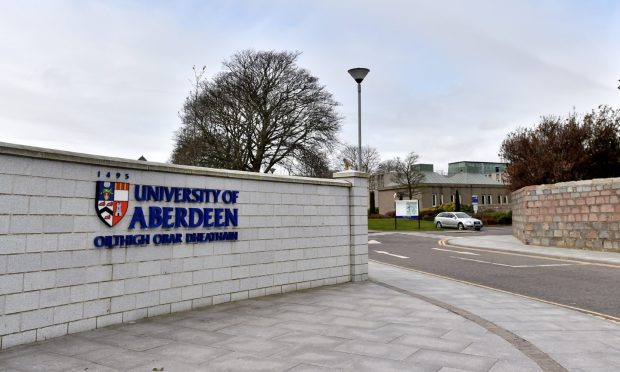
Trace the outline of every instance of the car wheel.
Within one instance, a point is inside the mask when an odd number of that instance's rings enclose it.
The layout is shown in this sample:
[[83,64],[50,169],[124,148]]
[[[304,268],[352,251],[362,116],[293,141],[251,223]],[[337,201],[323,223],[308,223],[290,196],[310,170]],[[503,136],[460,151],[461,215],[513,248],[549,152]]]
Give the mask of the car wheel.
[[439,229],[443,228],[442,227],[442,226],[441,222],[437,222],[436,224],[436,228]]
[[458,230],[464,230],[464,225],[462,223],[458,223]]

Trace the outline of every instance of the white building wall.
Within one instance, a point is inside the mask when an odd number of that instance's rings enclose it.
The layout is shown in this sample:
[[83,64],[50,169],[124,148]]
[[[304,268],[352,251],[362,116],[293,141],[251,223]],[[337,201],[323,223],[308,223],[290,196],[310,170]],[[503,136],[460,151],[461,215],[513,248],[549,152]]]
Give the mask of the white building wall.
[[[343,172],[334,180],[301,178],[207,169],[101,157],[0,143],[0,349],[147,317],[232,301],[313,287],[367,279],[367,266],[366,175],[358,172]],[[206,188],[239,191],[238,208],[238,227],[214,231],[238,231],[239,241],[225,241],[104,248],[95,248],[93,243],[95,236],[136,234],[140,231],[128,229],[133,207],[154,205],[175,207],[188,206],[177,203],[139,203],[133,199],[133,185],[156,185],[174,187]],[[106,172],[128,174],[131,186],[129,212],[118,225],[110,228],[97,217],[95,209],[95,186],[97,180],[105,180]],[[203,232],[211,230],[181,228],[172,230],[156,229],[141,232],[145,234]]]

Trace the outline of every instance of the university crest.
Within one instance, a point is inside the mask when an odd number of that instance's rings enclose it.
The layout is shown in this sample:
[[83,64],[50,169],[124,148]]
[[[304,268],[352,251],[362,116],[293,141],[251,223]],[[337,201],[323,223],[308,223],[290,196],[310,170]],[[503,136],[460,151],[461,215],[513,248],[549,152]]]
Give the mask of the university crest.
[[111,227],[120,222],[127,212],[129,203],[129,183],[105,181],[97,181],[96,188],[96,210],[99,217],[106,224]]

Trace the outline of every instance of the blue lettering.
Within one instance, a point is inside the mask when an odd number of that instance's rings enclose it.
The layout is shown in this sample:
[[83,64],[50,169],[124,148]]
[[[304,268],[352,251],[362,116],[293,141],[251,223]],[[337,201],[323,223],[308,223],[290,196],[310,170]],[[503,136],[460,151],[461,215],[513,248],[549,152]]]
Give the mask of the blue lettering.
[[214,200],[213,198],[213,203],[218,203],[219,196],[221,192],[221,190],[211,190],[213,194]]
[[230,226],[230,225],[234,226],[238,226],[238,210],[239,209],[236,208],[232,209],[225,209],[225,226]]
[[183,201],[186,202],[191,202],[190,198],[191,190],[192,189],[187,188],[183,188]]
[[143,190],[142,194],[140,194],[140,189],[141,189],[140,185],[136,185],[134,188],[134,196],[137,201],[144,201],[145,199],[144,190],[144,186],[142,186],[142,190]]
[[186,218],[187,218],[188,210],[185,208],[175,208],[175,221],[174,226],[175,228],[182,227],[188,227],[188,224]]
[[174,223],[171,222],[172,218],[172,211],[175,209],[171,207],[164,207],[163,210],[163,220],[162,227],[165,228],[169,228],[167,229],[174,227]]
[[144,230],[147,226],[144,214],[142,207],[136,207],[135,206],[133,215],[130,223],[128,229],[134,229],[136,223],[139,223],[139,228]]
[[162,212],[162,208],[154,206],[150,207],[149,208],[149,222],[148,227],[151,228],[156,228],[161,226],[163,222]]
[[232,192],[228,190],[226,190],[222,192],[222,202],[226,204],[230,204],[232,201]]
[[210,227],[214,226],[213,222],[209,222],[212,221],[212,217],[213,208],[205,208],[203,209],[204,213],[204,217],[203,227]]
[[142,187],[146,187],[146,195],[147,195],[145,200],[148,200],[159,201],[158,190],[159,189],[153,186],[144,186]]
[[199,203],[203,203],[204,201],[204,190],[200,189],[193,189],[192,192],[192,194],[194,198],[194,202]]
[[203,216],[203,212],[201,209],[197,208],[189,208],[189,220],[188,227],[193,228],[199,227],[203,222],[204,217]]
[[94,239],[94,243],[95,247],[100,248],[104,246],[104,244],[105,240],[103,236],[96,236]]
[[222,216],[224,210],[222,209],[224,208],[216,208],[214,209],[215,215],[215,222],[214,226],[217,227],[221,227],[225,226]]
[[175,188],[162,187],[165,196],[165,200],[168,202],[170,202],[172,200],[174,193]]

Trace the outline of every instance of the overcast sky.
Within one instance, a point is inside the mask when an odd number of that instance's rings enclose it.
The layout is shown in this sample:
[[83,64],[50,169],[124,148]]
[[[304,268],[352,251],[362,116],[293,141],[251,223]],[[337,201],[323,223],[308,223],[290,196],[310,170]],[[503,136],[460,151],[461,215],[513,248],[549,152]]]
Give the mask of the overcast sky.
[[167,162],[173,147],[174,133],[181,123],[177,115],[191,86],[192,66],[206,65],[209,77],[221,70],[221,62],[242,49],[300,51],[299,65],[309,70],[334,96],[344,119],[340,140],[357,145],[357,95],[355,82],[346,71],[353,67],[367,67],[371,71],[362,84],[362,143],[378,148],[383,160],[415,151],[422,162],[435,164],[435,170],[447,170],[447,163],[464,160],[498,161],[499,146],[507,134],[519,127],[533,126],[541,115],[588,111],[603,103],[620,108],[620,1],[521,0],[459,1],[358,1],[330,0],[281,1],[23,1],[0,0],[0,141],[133,159],[143,155],[150,161]]

